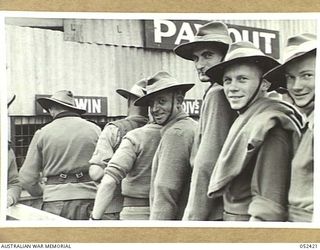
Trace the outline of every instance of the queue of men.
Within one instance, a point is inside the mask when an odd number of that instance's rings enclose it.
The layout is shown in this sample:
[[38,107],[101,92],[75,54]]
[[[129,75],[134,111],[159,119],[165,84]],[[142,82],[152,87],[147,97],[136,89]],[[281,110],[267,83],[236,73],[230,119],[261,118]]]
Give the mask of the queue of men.
[[[38,98],[39,104],[51,114],[53,121],[36,132],[32,140],[24,163],[19,173],[20,183],[31,195],[43,195],[43,210],[73,220],[185,220],[208,221],[272,221],[313,222],[313,149],[314,123],[316,36],[312,34],[301,34],[289,38],[284,53],[284,60],[282,64],[264,53],[250,42],[231,42],[226,24],[214,21],[201,26],[193,41],[174,48],[175,54],[187,60],[193,61],[200,81],[211,83],[204,96],[199,121],[195,121],[184,112],[182,106],[185,95],[195,84],[178,82],[170,72],[160,71],[145,79],[141,79],[129,90],[120,89],[116,92],[128,100],[128,117],[106,125],[102,132],[98,126],[80,117],[85,111],[75,107],[73,92],[64,90],[56,92],[49,98]],[[270,92],[280,92],[280,98],[273,98]]]

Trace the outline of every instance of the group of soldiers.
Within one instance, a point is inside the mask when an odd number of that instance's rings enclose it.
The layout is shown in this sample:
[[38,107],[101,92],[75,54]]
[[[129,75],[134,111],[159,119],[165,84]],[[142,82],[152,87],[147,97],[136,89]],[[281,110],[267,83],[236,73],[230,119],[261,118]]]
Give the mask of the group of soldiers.
[[[209,221],[274,221],[313,222],[313,124],[315,93],[316,35],[307,33],[296,35],[288,39],[283,55],[284,59],[282,64],[264,53],[250,42],[244,41],[232,43],[227,27],[223,22],[213,21],[200,27],[193,41],[180,45],[174,49],[175,55],[194,62],[200,81],[211,83],[204,96],[199,121],[192,120],[183,110],[183,103],[186,92],[193,87],[194,83],[181,83],[168,72],[160,71],[146,79],[139,80],[130,90],[118,89],[117,93],[128,100],[128,116],[124,119],[108,123],[102,131],[93,123],[80,117],[86,111],[76,107],[72,92],[67,90],[58,91],[48,98],[38,98],[39,104],[50,113],[54,120],[36,132],[29,147],[26,158],[18,174],[20,185],[32,195],[43,197],[42,210],[73,220],[186,220]],[[8,191],[8,207],[14,204],[19,200]]]

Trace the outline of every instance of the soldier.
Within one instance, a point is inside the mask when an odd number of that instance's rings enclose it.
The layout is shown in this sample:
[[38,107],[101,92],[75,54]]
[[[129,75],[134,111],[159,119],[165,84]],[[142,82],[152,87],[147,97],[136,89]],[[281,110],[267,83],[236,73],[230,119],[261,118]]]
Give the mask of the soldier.
[[105,173],[98,190],[91,219],[96,220],[102,218],[103,213],[110,204],[114,195],[117,184],[123,183],[121,186],[123,198],[124,196],[123,208],[120,214],[120,220],[148,220],[150,215],[149,199],[151,176],[151,169],[152,161],[160,140],[160,125],[153,123],[149,123],[144,126],[130,131],[125,135],[118,149],[113,156],[105,169]]
[[265,55],[250,42],[238,42],[232,44],[223,62],[211,68],[207,72],[208,76],[223,86],[225,94],[232,108],[238,112],[238,117],[233,124],[227,137],[213,171],[208,190],[208,195],[213,198],[222,196],[224,201],[224,220],[231,221],[286,221],[286,209],[290,177],[290,172],[294,141],[301,133],[303,119],[296,108],[289,104],[267,96],[267,92],[275,90],[278,86],[262,79],[262,75],[279,64],[274,58]]
[[[216,200],[214,207],[212,200],[207,197],[207,190],[211,174],[214,166],[225,140],[229,130],[236,116],[236,112],[232,110],[223,92],[222,86],[212,81],[211,84],[205,94],[201,110],[199,122],[192,151],[191,162],[193,168],[189,198],[186,210],[184,216],[184,220],[222,220],[222,199],[219,204]],[[204,73],[211,67],[221,62],[225,55],[231,42],[227,27],[224,23],[214,21],[206,24],[200,28],[195,37],[194,41],[176,47],[174,51],[179,56],[185,59],[193,61],[199,77],[200,81],[204,83],[210,82],[210,78]]]
[[307,33],[289,37],[284,53],[284,63],[269,72],[265,76],[266,79],[274,84],[281,86],[287,90],[295,105],[304,113],[307,118],[307,126],[302,136],[301,141],[292,162],[291,182],[289,192],[288,220],[294,222],[312,222],[313,212],[314,158],[313,154],[314,150],[313,146],[314,140],[314,114],[315,92],[315,75],[316,53],[317,42],[316,35]]
[[[93,207],[96,190],[96,186],[89,176],[88,172],[89,168],[88,162],[94,151],[101,129],[96,125],[80,117],[87,110],[80,109],[75,106],[75,101],[72,92],[67,90],[60,90],[55,93],[49,98],[40,98],[36,101],[53,116],[53,121],[35,132],[28,150],[27,155],[19,174],[22,185],[32,196],[39,196],[43,195],[43,203],[42,210],[73,220],[84,220],[88,219]],[[43,188],[39,182],[40,172],[47,179]]]
[[[116,92],[127,100],[128,108],[128,116],[123,119],[108,123],[104,128],[100,136],[95,150],[90,162],[91,166],[89,172],[91,178],[97,182],[99,182],[104,175],[104,169],[121,143],[122,138],[126,135],[126,133],[136,128],[144,126],[148,121],[148,113],[147,108],[134,106],[134,101],[143,95],[143,89],[146,83],[144,79],[142,79],[132,86],[132,87],[129,91],[124,89],[117,89]],[[118,220],[123,203],[123,198],[121,195],[121,184],[119,183],[113,195],[113,199],[106,208],[106,210],[103,219],[108,220]]]
[[153,160],[151,176],[150,205],[150,220],[176,220],[181,219],[186,205],[189,190],[191,170],[189,160],[195,132],[196,122],[187,115],[183,110],[182,106],[185,94],[195,84],[187,83],[180,83],[168,73],[162,71],[157,73],[148,80],[148,84],[146,90],[146,94],[135,102],[135,105],[148,107],[155,123],[164,126],[161,130],[161,139]]

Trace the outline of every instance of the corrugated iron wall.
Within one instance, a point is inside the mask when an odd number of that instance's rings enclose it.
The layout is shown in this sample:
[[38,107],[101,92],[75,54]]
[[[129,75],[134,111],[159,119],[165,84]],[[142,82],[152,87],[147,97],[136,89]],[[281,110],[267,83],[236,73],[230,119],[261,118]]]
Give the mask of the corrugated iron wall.
[[[34,94],[50,94],[60,89],[71,89],[75,95],[94,96],[108,96],[108,116],[126,115],[126,105],[125,100],[115,93],[115,89],[122,87],[129,88],[133,83],[162,69],[170,72],[181,81],[197,81],[197,77],[192,63],[179,58],[169,51],[160,51],[145,50],[141,48],[71,42],[63,41],[63,32],[32,28],[12,26],[8,25],[6,29],[7,57],[7,68],[10,91],[16,92],[17,98],[11,109],[11,115],[35,115]],[[191,91],[186,97],[201,98],[204,88],[203,84]]]
[[[198,79],[192,62],[179,58],[169,51],[159,50],[143,49],[143,20],[65,20],[65,28],[69,26],[69,32],[6,25],[6,38],[8,85],[9,91],[16,93],[17,98],[10,111],[11,115],[35,115],[35,94],[50,94],[60,89],[71,89],[75,95],[92,96],[108,96],[108,116],[115,116],[126,115],[126,102],[114,92],[116,88],[129,88],[135,81],[148,76],[162,69],[171,72],[178,80],[198,83]],[[280,30],[280,46],[284,46],[287,37],[297,33],[306,32],[316,32],[316,22],[312,20],[267,21],[247,20],[238,21],[232,20],[222,20],[227,23],[276,30]],[[188,93],[187,98],[201,99],[206,85],[200,83]],[[82,37],[75,37],[78,33],[71,33],[72,29],[80,28],[74,25],[80,25],[85,32],[81,32]],[[64,41],[69,40],[77,40],[82,42]]]
[[[109,44],[139,47],[143,47],[144,37],[143,29],[144,29],[143,21],[139,20],[107,20],[77,19],[64,19],[65,39],[67,40],[101,44]],[[220,20],[228,24],[239,25],[279,31],[280,35],[280,59],[282,55],[282,49],[286,42],[287,38],[296,34],[306,32],[317,33],[316,21],[314,19],[306,20],[234,20],[226,19],[224,20]],[[75,37],[80,35],[80,37]]]
[[81,42],[101,44],[118,45],[139,47],[143,47],[144,41],[144,23],[140,20],[119,20],[111,19],[107,20],[95,19],[64,19],[64,29],[65,33],[64,38],[67,41],[77,41]]

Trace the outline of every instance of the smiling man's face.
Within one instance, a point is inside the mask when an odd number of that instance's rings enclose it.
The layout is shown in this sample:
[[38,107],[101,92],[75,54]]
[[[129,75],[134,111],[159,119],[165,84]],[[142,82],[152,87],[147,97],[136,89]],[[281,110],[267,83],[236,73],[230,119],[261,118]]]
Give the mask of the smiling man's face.
[[306,106],[312,105],[313,110],[314,103],[313,101],[315,93],[315,69],[316,55],[312,54],[291,62],[285,67],[286,75],[287,88],[296,105],[302,109]]
[[149,101],[150,110],[155,122],[160,125],[164,125],[177,115],[178,111],[178,107],[180,104],[176,99],[175,93],[171,91],[164,91],[159,93],[154,95],[154,96],[150,102]]
[[240,64],[236,64],[228,66],[226,69],[223,76],[223,85],[225,94],[230,104],[231,108],[235,110],[239,110],[245,107],[252,101],[259,97],[260,91],[253,100],[251,99],[256,92],[257,88],[259,88],[262,75],[262,72],[255,64],[241,63]]

